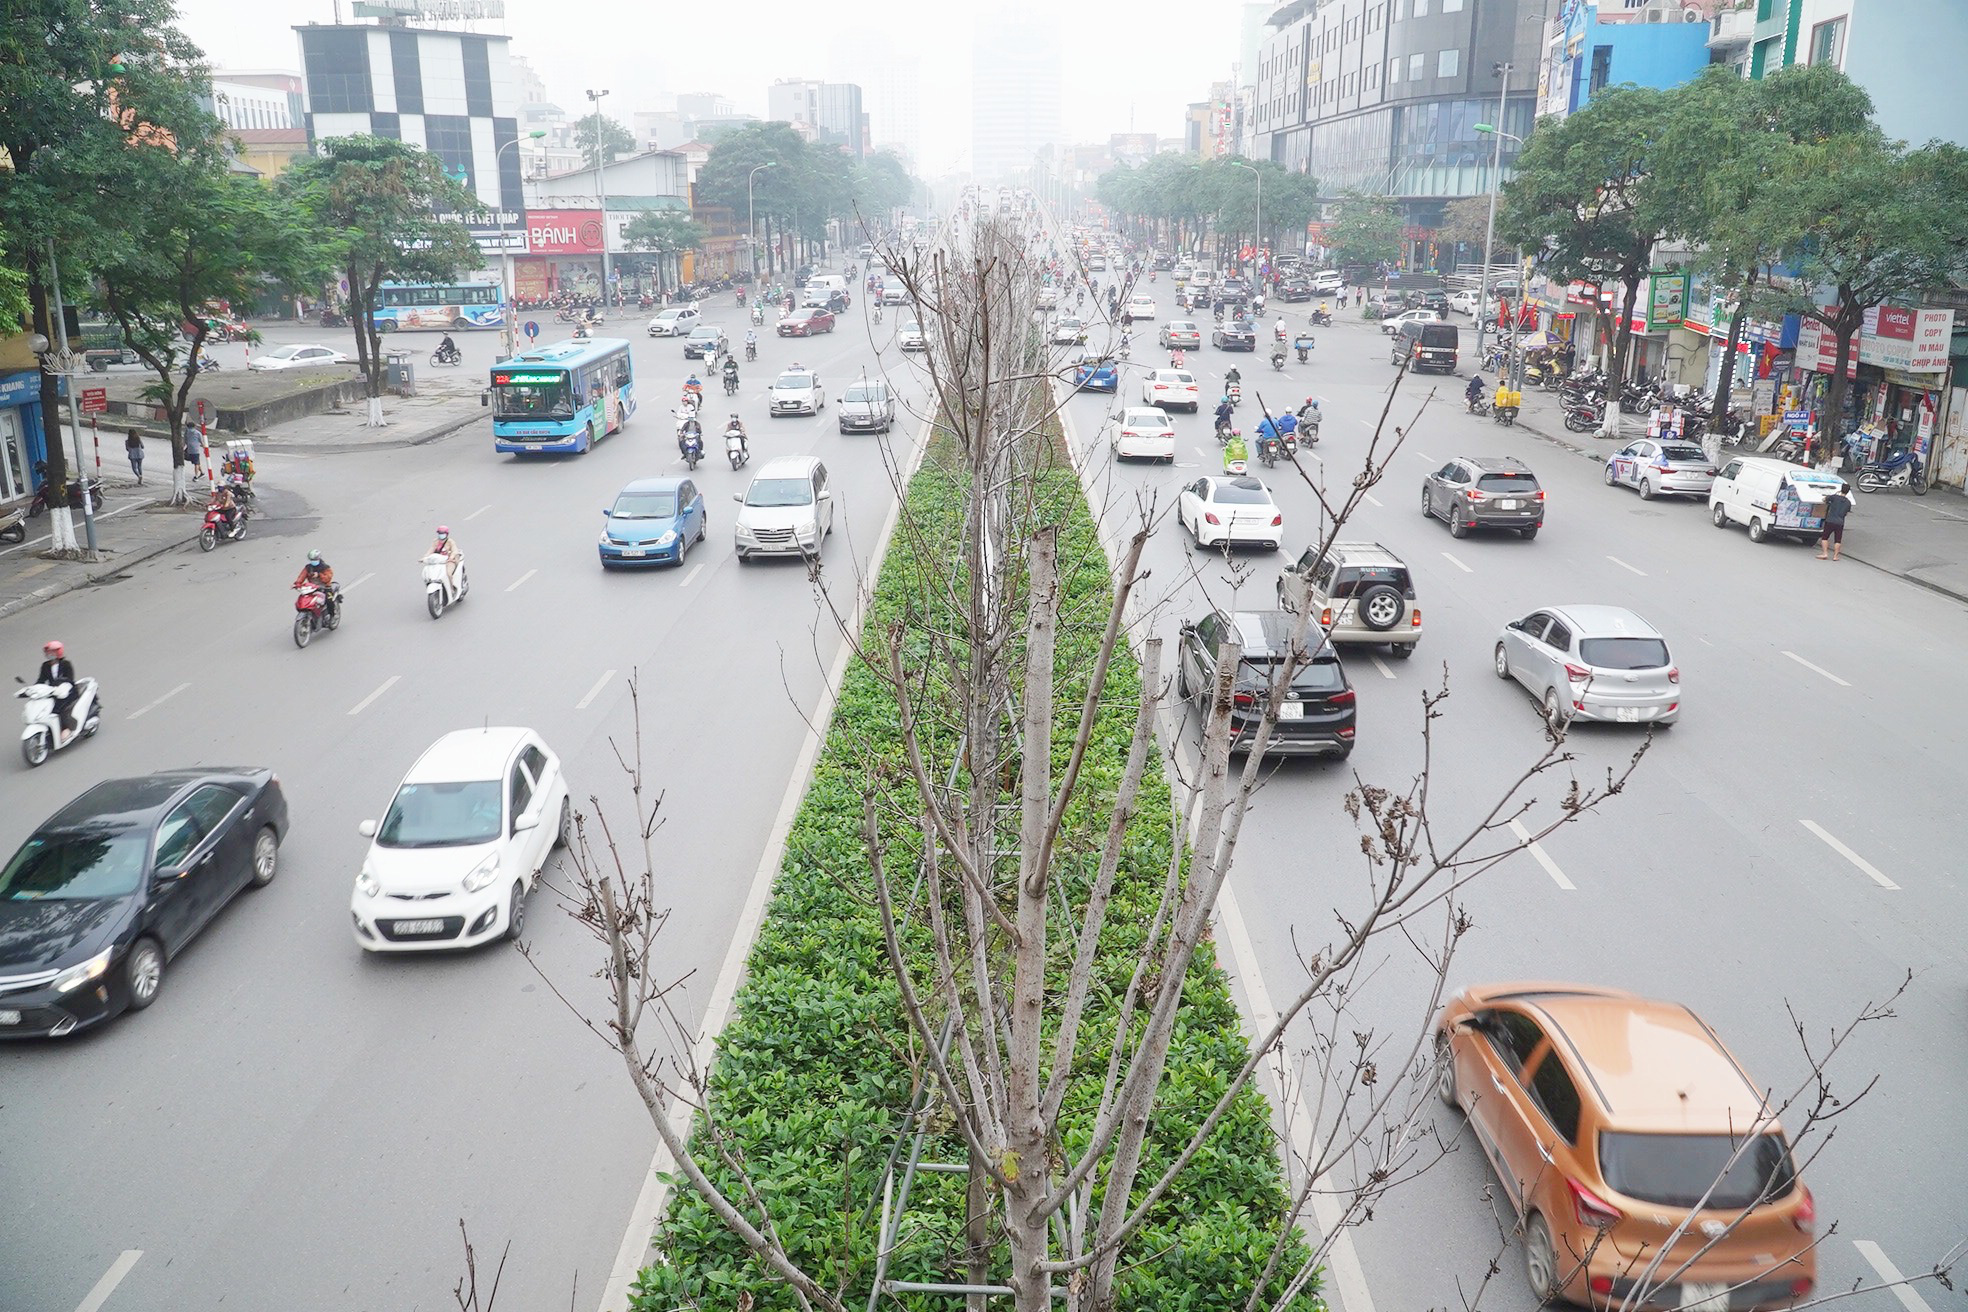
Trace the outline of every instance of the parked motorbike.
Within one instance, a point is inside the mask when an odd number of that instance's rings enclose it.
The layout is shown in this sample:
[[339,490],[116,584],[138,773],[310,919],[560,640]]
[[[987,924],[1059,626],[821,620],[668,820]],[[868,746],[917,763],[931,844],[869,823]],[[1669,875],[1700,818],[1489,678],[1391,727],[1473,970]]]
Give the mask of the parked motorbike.
[[296,615],[293,628],[293,637],[297,647],[305,648],[318,630],[332,631],[339,627],[344,601],[340,588],[331,588],[318,584],[300,582],[295,584],[297,594],[295,602]]
[[1582,433],[1598,430],[1604,423],[1604,405],[1577,404],[1565,406],[1564,424],[1569,431]]
[[431,366],[456,366],[462,364],[462,354],[455,345],[448,349],[441,347],[432,353],[430,360]]
[[[92,503],[90,509],[99,512],[104,503],[103,484],[99,478],[91,478],[83,481],[71,481],[67,487],[67,504],[72,508],[82,508],[85,486]],[[29,518],[37,518],[49,508],[50,487],[46,477],[45,465],[37,464],[36,471],[42,478],[42,482],[29,502],[26,513]]]
[[[1773,458],[1801,464],[1805,458],[1805,448],[1803,438],[1787,434],[1776,442],[1768,454]],[[1862,490],[1872,490],[1861,483]]]
[[1917,495],[1925,495],[1929,486],[1923,462],[1909,449],[1900,451],[1884,459],[1866,464],[1856,474],[1855,481],[1859,490],[1868,493],[1886,489],[1909,487]]
[[19,543],[25,541],[27,531],[26,527],[27,513],[23,508],[0,514],[0,542]]
[[339,328],[348,326],[348,318],[343,314],[331,309],[324,309],[320,312],[319,319],[320,326],[324,328]]
[[234,506],[231,527],[227,529],[224,509],[215,505],[209,506],[198,538],[201,551],[211,552],[220,540],[235,542],[243,539],[251,512],[247,505],[241,503]]
[[[85,677],[70,685],[27,684],[15,694],[25,701],[20,749],[24,760],[30,768],[44,763],[53,752],[95,735],[100,726],[101,709],[96,681]],[[78,694],[70,715],[78,730],[65,742],[61,738],[57,701],[72,691]],[[17,675],[16,683],[26,683]]]
[[742,428],[735,425],[728,425],[723,435],[728,460],[732,469],[736,471],[745,465],[749,458],[748,442]]
[[462,558],[456,562],[456,582],[452,581],[448,558],[442,553],[432,553],[422,557],[422,577],[426,592],[427,608],[432,619],[437,620],[448,607],[464,599],[468,592],[468,579]]

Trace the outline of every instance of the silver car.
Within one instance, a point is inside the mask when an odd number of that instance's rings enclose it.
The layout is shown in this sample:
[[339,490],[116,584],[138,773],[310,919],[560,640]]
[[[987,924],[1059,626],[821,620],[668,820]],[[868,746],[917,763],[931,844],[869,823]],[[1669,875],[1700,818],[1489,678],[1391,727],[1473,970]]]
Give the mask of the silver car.
[[1634,442],[1609,457],[1604,478],[1609,486],[1634,486],[1644,501],[1659,495],[1689,495],[1707,498],[1716,476],[1717,468],[1699,445],[1684,441],[1643,439]]
[[1677,720],[1680,708],[1680,675],[1663,636],[1643,619],[1620,606],[1570,605],[1544,608],[1505,625],[1495,648],[1494,661],[1498,678],[1516,680],[1538,698],[1546,721],[1556,727],[1575,719],[1668,725]]

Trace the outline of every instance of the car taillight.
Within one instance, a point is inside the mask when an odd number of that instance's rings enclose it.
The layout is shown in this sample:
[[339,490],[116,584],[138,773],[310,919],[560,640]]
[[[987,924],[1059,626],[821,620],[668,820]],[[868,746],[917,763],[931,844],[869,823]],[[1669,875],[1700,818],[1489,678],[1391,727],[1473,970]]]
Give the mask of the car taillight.
[[1622,1212],[1600,1199],[1576,1181],[1567,1180],[1567,1184],[1573,1198],[1576,1218],[1580,1224],[1597,1229],[1606,1229],[1618,1223],[1622,1218]]
[[1329,607],[1323,609],[1321,613],[1320,622],[1322,627],[1330,628],[1333,622],[1333,610]]
[[1542,488],[1536,492],[1536,499],[1540,502],[1544,502],[1546,499],[1546,493]]
[[1790,1292],[1793,1299],[1800,1299],[1809,1295],[1814,1288],[1814,1280],[1808,1277],[1800,1277],[1791,1283]]
[[[1795,1228],[1801,1232],[1810,1233],[1815,1227],[1815,1205],[1813,1196],[1808,1188],[1800,1185],[1801,1200],[1793,1213],[1792,1222]],[[1810,1282],[1806,1279],[1803,1283],[1808,1287]]]
[[1158,384],[1154,384],[1154,390],[1167,390],[1164,384],[1156,383]]
[[1470,489],[1465,494],[1467,499],[1473,503],[1479,503],[1485,499],[1487,494],[1478,489]]
[[1233,693],[1233,706],[1239,709],[1248,710],[1253,708],[1256,703],[1255,695],[1248,693]]
[[1671,467],[1667,462],[1662,462],[1653,467],[1660,473],[1667,474],[1673,472]]
[[1592,1294],[1605,1296],[1612,1294],[1614,1282],[1612,1277],[1607,1275],[1592,1276],[1588,1283]]
[[1280,527],[1282,524],[1282,516],[1280,512],[1279,514],[1274,514],[1274,518],[1271,522],[1271,526],[1276,527]]
[[1418,628],[1421,626],[1421,613],[1418,607],[1411,608],[1411,627]]
[[1206,522],[1213,526],[1220,526],[1221,522],[1213,512],[1206,512],[1205,517]]
[[1338,707],[1354,705],[1357,696],[1353,690],[1348,689],[1332,695],[1327,700],[1329,706]]
[[1575,682],[1588,680],[1591,676],[1592,671],[1588,668],[1566,663],[1564,667],[1569,679]]
[[1350,725],[1337,730],[1337,736],[1343,739],[1351,739],[1355,737],[1356,729]]
[[1669,667],[1667,671],[1667,677],[1670,683],[1678,685],[1679,679],[1679,674],[1678,667]]

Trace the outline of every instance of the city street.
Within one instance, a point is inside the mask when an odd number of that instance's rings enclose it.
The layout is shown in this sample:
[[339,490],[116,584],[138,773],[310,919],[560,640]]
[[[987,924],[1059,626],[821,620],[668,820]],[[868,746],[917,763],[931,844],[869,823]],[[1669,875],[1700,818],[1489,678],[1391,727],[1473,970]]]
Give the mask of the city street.
[[[1358,834],[1338,806],[1355,776],[1402,791],[1420,767],[1423,693],[1445,684],[1451,694],[1434,726],[1431,804],[1439,840],[1459,838],[1543,750],[1545,734],[1530,696],[1493,675],[1490,653],[1503,624],[1543,605],[1591,601],[1631,607],[1668,635],[1687,700],[1678,726],[1656,735],[1627,792],[1467,888],[1475,924],[1452,964],[1449,987],[1509,979],[1583,980],[1688,1003],[1714,1027],[1756,1080],[1786,1094],[1808,1071],[1792,1018],[1820,1052],[1830,1033],[1915,973],[1894,1019],[1865,1027],[1830,1069],[1841,1097],[1878,1081],[1805,1174],[1818,1204],[1821,1291],[1923,1270],[1957,1241],[1968,1200],[1957,1166],[1968,1154],[1957,1091],[1967,1082],[1968,962],[1959,944],[1968,904],[1945,799],[1968,785],[1960,750],[1965,720],[1951,689],[1968,624],[1960,603],[1849,562],[1820,563],[1804,545],[1751,545],[1741,530],[1717,531],[1700,501],[1641,500],[1603,484],[1603,464],[1463,412],[1461,393],[1475,355],[1473,325],[1462,316],[1460,376],[1406,378],[1390,417],[1411,435],[1342,538],[1383,542],[1411,567],[1427,633],[1412,661],[1341,648],[1359,703],[1359,745],[1345,765],[1285,762],[1265,784],[1245,829],[1219,927],[1251,1013],[1285,1002],[1304,978],[1299,961],[1332,933],[1333,916],[1367,904]],[[1281,308],[1295,332],[1310,305],[1269,309],[1258,355],[1189,351],[1204,397],[1200,415],[1176,415],[1177,465],[1116,465],[1106,452],[1108,414],[1140,400],[1140,369],[1165,362],[1152,324],[1138,324],[1119,399],[1084,393],[1067,403],[1070,434],[1084,453],[1108,532],[1129,531],[1143,496],[1167,517],[1184,482],[1221,470],[1209,414],[1229,363],[1244,375],[1239,428],[1253,436],[1260,397],[1277,413],[1319,396],[1324,436],[1306,467],[1340,490],[1354,477],[1393,378],[1387,339],[1350,307],[1319,338],[1309,365],[1268,366],[1269,327]],[[1428,1093],[1430,1118],[1456,1150],[1418,1180],[1398,1187],[1353,1237],[1366,1288],[1338,1273],[1326,1291],[1345,1312],[1462,1308],[1500,1244],[1493,1212],[1506,1207],[1480,1150]],[[1285,515],[1285,549],[1275,555],[1199,553],[1166,517],[1144,560],[1167,668],[1180,622],[1208,606],[1271,609],[1275,577],[1320,528],[1314,497],[1291,468],[1262,471]],[[1461,541],[1417,509],[1422,478],[1454,456],[1509,454],[1528,462],[1549,494],[1546,525],[1534,542],[1480,531]],[[1340,1028],[1375,1031],[1383,1063],[1399,1062],[1427,1017],[1430,969],[1416,954],[1388,948]],[[1644,740],[1625,726],[1579,726],[1568,739],[1582,784],[1602,783]],[[1515,1242],[1481,1304],[1501,1312],[1533,1308]],[[1558,815],[1562,774],[1529,788],[1531,828]],[[1931,1283],[1899,1295],[1911,1312],[1957,1304]],[[1152,287],[1164,318],[1210,318],[1176,311],[1169,275]],[[1192,710],[1172,728],[1186,760],[1200,734]],[[1864,504],[1851,520],[1854,541],[1865,533]]]
[[[739,564],[732,555],[732,500],[770,457],[814,453],[829,464],[839,518],[822,567],[844,612],[895,504],[877,438],[837,434],[834,403],[854,376],[886,367],[907,404],[921,397],[915,369],[894,349],[874,353],[859,298],[834,335],[794,343],[768,335],[737,399],[709,388],[706,430],[737,408],[752,432],[752,465],[733,473],[718,444],[695,476],[708,495],[710,533],[679,568],[604,574],[595,557],[602,510],[628,479],[681,472],[669,412],[686,371],[679,341],[646,338],[641,314],[606,327],[633,340],[639,410],[624,430],[586,456],[521,460],[492,452],[489,421],[423,447],[260,456],[263,516],[243,543],[161,557],[116,586],[73,593],[0,622],[0,644],[16,674],[31,674],[43,639],[59,635],[82,672],[100,679],[107,712],[100,735],[31,772],[16,759],[5,770],[0,842],[10,851],[43,819],[99,779],[195,763],[271,765],[283,782],[294,822],[274,884],[237,901],[168,968],[157,1006],[74,1038],[0,1045],[0,1190],[15,1206],[0,1242],[0,1308],[161,1312],[220,1307],[391,1311],[447,1306],[465,1263],[457,1223],[468,1224],[483,1274],[510,1241],[499,1306],[594,1306],[609,1276],[657,1141],[619,1061],[555,996],[595,1012],[599,947],[561,911],[559,857],[531,901],[527,948],[375,959],[355,945],[347,905],[366,842],[356,824],[379,815],[410,762],[442,732],[482,724],[529,725],[562,757],[579,810],[596,797],[618,835],[630,830],[630,797],[618,760],[636,752],[630,688],[636,680],[648,785],[664,799],[655,860],[674,903],[661,958],[686,1013],[700,1016],[718,979],[839,645],[801,563]],[[310,547],[321,550],[348,591],[346,623],[297,651],[289,585]],[[450,524],[467,559],[471,596],[436,623],[425,613],[419,561],[438,522]],[[775,371],[796,360],[821,371],[830,402],[817,418],[767,419],[763,396]],[[483,382],[496,336],[459,334],[464,376]],[[349,347],[347,330],[269,329],[267,337]],[[741,344],[746,316],[724,294],[711,315]],[[922,427],[905,407],[894,440],[906,452]],[[423,361],[435,335],[402,334]]]

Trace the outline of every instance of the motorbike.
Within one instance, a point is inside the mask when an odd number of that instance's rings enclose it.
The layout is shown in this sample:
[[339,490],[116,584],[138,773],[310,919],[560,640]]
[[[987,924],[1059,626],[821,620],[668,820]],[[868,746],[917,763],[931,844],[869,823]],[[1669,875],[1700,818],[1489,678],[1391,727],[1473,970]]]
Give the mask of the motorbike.
[[757,343],[754,341],[748,341],[745,345],[745,354],[747,362],[754,362],[757,358]]
[[[1769,455],[1773,458],[1800,464],[1805,459],[1805,444],[1801,437],[1792,435],[1781,438],[1770,451]],[[1860,482],[1861,490],[1875,490]]]
[[25,541],[27,531],[26,526],[27,515],[26,510],[18,509],[0,515],[0,541],[18,543]]
[[1909,487],[1917,495],[1924,495],[1930,489],[1923,462],[1909,449],[1865,465],[1855,475],[1855,484],[1860,491],[1869,493],[1892,488]]
[[1233,409],[1241,406],[1241,388],[1240,383],[1231,383],[1226,386],[1225,391],[1231,402]]
[[747,297],[746,289],[741,286],[736,291],[735,295],[736,305],[741,308],[745,306]]
[[1235,435],[1236,431],[1231,425],[1228,420],[1224,419],[1217,422],[1214,431],[1214,435],[1220,446],[1226,444],[1230,438]]
[[244,503],[235,505],[230,529],[226,529],[223,509],[216,505],[209,506],[198,539],[201,550],[208,552],[213,550],[220,540],[235,542],[243,539],[251,511]]
[[462,364],[462,353],[454,346],[447,350],[441,347],[431,354],[430,363],[433,367],[442,365],[447,366],[456,366]]
[[331,589],[323,585],[301,582],[295,584],[297,595],[295,601],[296,615],[293,628],[293,636],[296,646],[304,649],[319,630],[333,631],[339,627],[344,602],[340,588]]
[[331,309],[324,309],[320,312],[319,319],[320,326],[324,328],[339,328],[348,326],[348,321],[346,315]]
[[1596,430],[1601,427],[1604,421],[1604,409],[1602,405],[1581,404],[1565,406],[1564,425],[1570,431],[1582,433]]
[[1320,310],[1313,310],[1309,316],[1309,321],[1315,325],[1322,326],[1330,326],[1332,319],[1330,312]]
[[1260,438],[1257,445],[1260,462],[1267,469],[1275,466],[1277,453],[1280,443],[1278,439],[1266,438]]
[[1282,371],[1286,362],[1286,353],[1281,344],[1274,349],[1270,356],[1270,362],[1274,371]]
[[447,556],[442,553],[432,553],[422,557],[422,578],[426,591],[427,608],[432,619],[437,620],[448,607],[464,599],[468,592],[468,579],[462,558],[456,562],[456,583],[452,583]]
[[742,429],[734,426],[728,426],[723,434],[727,458],[732,469],[736,471],[745,465],[749,458],[748,442]]
[[592,340],[591,321],[582,321],[575,326],[572,336],[574,340]]
[[[100,726],[101,708],[96,680],[82,677],[73,685],[27,684],[17,675],[16,682],[25,684],[15,695],[25,701],[20,747],[23,758],[30,768],[44,763],[53,752],[95,735]],[[78,695],[70,713],[77,730],[65,743],[61,737],[57,702],[72,691]]]
[[1308,449],[1318,443],[1320,434],[1321,416],[1316,409],[1302,408],[1297,417],[1298,421],[1294,433],[1287,438],[1288,450],[1292,448],[1291,444],[1294,440]]
[[736,373],[728,372],[723,375],[724,392],[728,396],[735,396],[739,389],[739,378]]
[[764,319],[764,310],[762,305],[754,305],[750,318],[751,322],[755,325],[759,325],[763,323]]
[[1514,426],[1519,414],[1519,407],[1515,405],[1504,405],[1500,406],[1492,406],[1490,411],[1493,421],[1503,426],[1508,427]]
[[1314,338],[1308,334],[1302,334],[1295,338],[1293,344],[1299,364],[1308,363],[1310,351],[1315,348],[1316,343]]
[[695,470],[703,455],[703,442],[701,432],[686,432],[680,440],[681,453],[691,471]]
[[[100,511],[104,503],[103,483],[98,477],[79,481],[71,480],[67,487],[67,504],[72,508],[83,507],[84,488],[91,501],[91,510]],[[45,464],[37,462],[35,471],[43,480],[29,502],[26,512],[28,518],[35,518],[46,512],[49,507],[50,486],[47,480]]]

